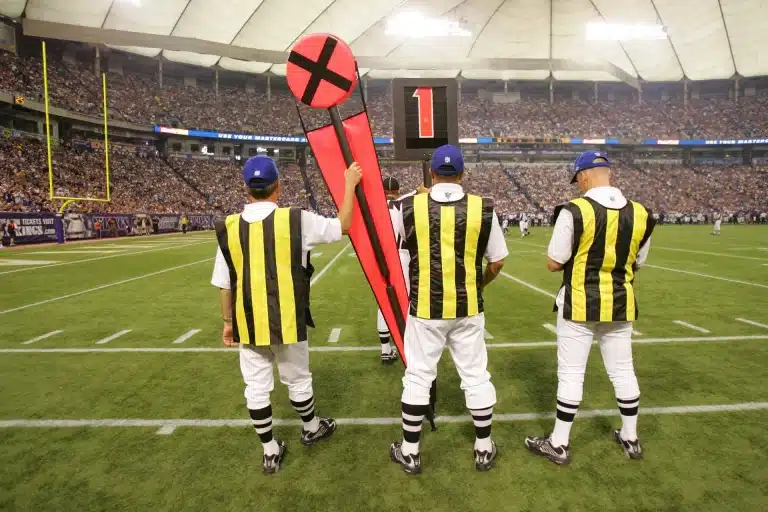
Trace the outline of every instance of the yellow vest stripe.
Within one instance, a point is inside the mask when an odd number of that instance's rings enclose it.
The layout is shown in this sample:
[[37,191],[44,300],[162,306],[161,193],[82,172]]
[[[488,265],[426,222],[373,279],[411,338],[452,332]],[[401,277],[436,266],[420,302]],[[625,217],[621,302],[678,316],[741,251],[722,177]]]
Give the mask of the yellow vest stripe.
[[482,198],[478,196],[469,195],[467,207],[467,229],[465,241],[464,260],[464,265],[466,269],[465,284],[467,292],[468,316],[472,316],[478,314],[477,274],[475,270],[475,263],[477,256],[477,249],[480,232],[482,225]]
[[572,201],[581,211],[583,223],[583,232],[574,259],[571,282],[572,321],[586,321],[587,315],[585,282],[586,272],[586,266],[589,250],[594,238],[595,221],[594,212],[589,202],[585,199],[581,198]]
[[636,319],[635,299],[633,282],[634,278],[634,270],[632,265],[629,261],[634,262],[639,249],[640,243],[645,234],[648,215],[647,211],[640,203],[632,202],[634,214],[634,218],[632,238],[629,254],[628,262],[625,266],[626,278],[624,285],[627,295],[626,317],[628,321],[632,321]]
[[428,194],[420,194],[414,197],[413,204],[413,211],[418,249],[418,307],[417,316],[421,318],[430,318],[430,244],[429,227]]
[[252,308],[254,318],[255,338],[255,345],[270,345],[270,328],[268,320],[268,305],[265,264],[264,245],[264,230],[261,222],[249,223],[249,239],[250,273]]
[[278,208],[275,212],[274,226],[275,236],[275,251],[277,270],[282,338],[283,344],[295,343],[299,341],[297,337],[296,306],[294,295],[294,286],[292,272],[290,217],[290,208]]
[[600,307],[600,321],[605,322],[612,321],[613,317],[614,296],[612,272],[616,264],[616,243],[618,234],[619,220],[619,210],[606,209],[606,225],[605,242],[603,260],[599,273]]
[[440,211],[440,219],[441,231],[440,235],[442,279],[443,291],[443,319],[452,319],[456,318],[457,301],[456,278],[455,268],[456,264],[455,233],[455,207],[451,206],[441,206]]
[[[243,253],[240,245],[239,234],[240,214],[227,217],[225,222],[229,249],[233,265],[237,276],[242,276],[243,270]],[[238,329],[239,339],[244,343],[248,343],[249,338],[248,329],[243,306],[243,280],[239,277],[236,282],[236,288],[232,291],[236,297],[234,312]]]

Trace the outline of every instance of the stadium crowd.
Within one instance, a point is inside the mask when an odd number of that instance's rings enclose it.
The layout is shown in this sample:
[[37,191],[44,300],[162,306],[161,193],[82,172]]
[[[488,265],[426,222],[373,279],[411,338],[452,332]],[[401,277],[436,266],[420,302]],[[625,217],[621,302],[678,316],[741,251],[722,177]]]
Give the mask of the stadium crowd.
[[[583,137],[598,138],[613,136],[635,140],[646,138],[725,138],[765,136],[768,131],[768,95],[745,96],[737,103],[725,97],[691,99],[686,106],[678,97],[664,101],[607,101],[602,98],[597,102],[557,98],[555,102],[529,97],[513,102],[498,102],[476,93],[464,93],[459,104],[460,137],[497,135],[540,138],[563,137]],[[146,125],[155,123],[190,128],[289,135],[302,133],[294,102],[281,79],[273,77],[269,99],[265,87],[247,92],[244,78],[241,87],[221,86],[217,92],[207,84],[187,85],[176,77],[164,77],[162,89],[156,74],[139,74],[126,69],[126,73],[108,73],[110,117]],[[76,112],[93,115],[98,114],[101,107],[101,84],[89,63],[48,58],[50,104]],[[41,63],[39,58],[21,58],[0,49],[0,90],[39,100],[43,93]],[[391,100],[387,82],[371,81],[368,104],[375,136],[392,137]],[[322,113],[305,111],[311,126],[321,119]],[[349,104],[346,108],[360,108],[360,102]]]

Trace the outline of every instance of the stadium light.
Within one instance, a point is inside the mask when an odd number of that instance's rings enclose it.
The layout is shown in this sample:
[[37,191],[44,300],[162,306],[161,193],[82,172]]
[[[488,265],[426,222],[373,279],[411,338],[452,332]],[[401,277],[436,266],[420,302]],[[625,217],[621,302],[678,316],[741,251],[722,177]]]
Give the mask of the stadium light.
[[448,36],[469,37],[473,34],[470,31],[462,27],[458,21],[439,19],[431,19],[426,17],[421,13],[417,11],[400,12],[388,20],[385,33],[392,36],[418,38],[429,37],[444,37]]
[[667,38],[666,27],[662,25],[654,24],[632,24],[595,22],[593,23],[588,23],[586,29],[586,39],[594,41],[619,41],[642,40],[658,40]]

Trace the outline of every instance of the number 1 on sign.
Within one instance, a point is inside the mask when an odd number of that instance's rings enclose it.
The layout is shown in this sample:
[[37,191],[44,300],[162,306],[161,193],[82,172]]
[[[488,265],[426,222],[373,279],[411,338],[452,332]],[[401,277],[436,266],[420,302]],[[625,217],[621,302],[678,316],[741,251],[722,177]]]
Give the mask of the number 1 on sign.
[[433,97],[433,89],[429,87],[419,87],[413,92],[413,97],[417,98],[418,103],[419,123],[419,138],[434,138],[434,127],[433,106],[434,102]]

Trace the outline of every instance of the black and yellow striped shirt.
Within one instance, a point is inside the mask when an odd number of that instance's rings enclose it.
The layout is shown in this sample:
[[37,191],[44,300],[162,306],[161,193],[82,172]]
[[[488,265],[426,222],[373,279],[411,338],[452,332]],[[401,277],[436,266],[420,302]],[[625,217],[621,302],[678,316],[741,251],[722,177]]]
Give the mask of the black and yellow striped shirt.
[[234,340],[243,344],[253,344],[258,346],[295,343],[307,340],[307,324],[311,325],[309,311],[309,271],[302,264],[302,226],[300,209],[278,208],[261,221],[249,223],[239,214],[229,216],[222,222],[216,224],[217,239],[229,271],[233,305],[233,322]]
[[476,315],[483,312],[482,281],[482,260],[489,240],[493,216],[493,200],[467,194],[457,201],[439,202],[431,198],[429,193],[404,198],[401,202],[405,238],[404,245],[411,255],[410,272],[410,314],[419,318],[432,319],[453,319]]
[[651,212],[639,203],[630,201],[621,209],[608,208],[588,197],[572,200],[564,206],[573,216],[573,249],[571,257],[564,267],[563,283],[564,291],[563,318],[574,321],[587,322],[635,321],[638,316],[637,304],[634,287],[635,263],[639,250],[651,235],[655,224]]

